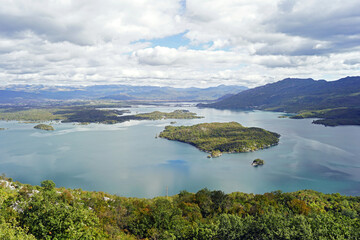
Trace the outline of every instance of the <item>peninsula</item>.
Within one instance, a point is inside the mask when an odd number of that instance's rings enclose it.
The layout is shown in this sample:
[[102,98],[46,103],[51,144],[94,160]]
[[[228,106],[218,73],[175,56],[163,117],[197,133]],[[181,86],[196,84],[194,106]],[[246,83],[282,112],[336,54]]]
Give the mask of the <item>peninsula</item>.
[[175,119],[192,119],[203,118],[203,117],[184,109],[182,110],[176,110],[172,112],[164,112],[156,111],[148,113],[140,113],[132,115],[127,115],[132,112],[128,109],[122,110],[118,110],[117,107],[124,107],[129,108],[129,106],[123,105],[108,105],[100,103],[96,105],[81,104],[73,106],[64,106],[36,108],[29,108],[17,107],[0,109],[0,120],[9,121],[14,121],[12,120],[32,122],[40,121],[38,122],[47,121],[60,121],[64,123],[70,122],[84,124],[94,123],[111,124],[120,123],[132,120],[152,120]]
[[217,122],[213,123],[204,123],[191,126],[166,126],[164,131],[160,133],[159,137],[182,142],[188,143],[203,151],[211,153],[216,153],[214,157],[221,155],[221,153],[249,152],[270,147],[278,144],[280,135],[279,134],[255,127],[245,127],[236,122],[220,123]]

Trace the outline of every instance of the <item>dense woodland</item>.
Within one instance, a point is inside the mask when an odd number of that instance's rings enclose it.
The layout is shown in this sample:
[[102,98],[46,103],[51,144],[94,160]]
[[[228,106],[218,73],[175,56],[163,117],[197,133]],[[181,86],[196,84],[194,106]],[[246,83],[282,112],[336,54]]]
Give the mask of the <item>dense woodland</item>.
[[360,197],[343,196],[339,194],[326,194],[310,190],[306,190],[290,193],[283,193],[279,191],[262,194],[248,194],[237,192],[226,194],[221,191],[203,189],[195,193],[183,191],[172,197],[158,197],[151,199],[127,198],[100,192],[91,192],[75,189],[55,188],[55,184],[49,180],[43,181],[40,186],[35,186],[14,182],[10,179],[3,177],[0,183],[0,239],[10,240],[21,239],[171,239],[320,239],[360,239]]
[[247,128],[236,122],[230,122],[228,123],[204,123],[191,126],[166,126],[164,131],[160,133],[159,137],[171,140],[175,140],[191,144],[203,151],[210,152],[216,151],[225,152],[247,152],[265,148],[275,145],[278,143],[280,135],[260,128],[252,127]]

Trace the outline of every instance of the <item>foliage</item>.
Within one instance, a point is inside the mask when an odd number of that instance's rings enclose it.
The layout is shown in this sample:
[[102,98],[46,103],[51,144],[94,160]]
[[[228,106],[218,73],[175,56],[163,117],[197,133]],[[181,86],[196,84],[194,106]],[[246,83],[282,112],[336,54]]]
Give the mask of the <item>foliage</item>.
[[312,118],[320,118],[322,119],[312,121],[315,124],[321,124],[327,126],[350,125],[360,125],[360,108],[336,108],[332,109],[328,109],[308,111],[303,111],[296,115],[291,117],[291,118],[295,119]]
[[[140,117],[142,119],[154,120],[169,119],[193,119],[202,118],[204,117],[196,116],[196,113],[189,112],[188,110],[175,110],[175,111],[168,113],[157,111],[156,111],[149,113],[137,114],[136,116]],[[176,122],[173,122],[170,124],[174,124]]]
[[46,180],[41,183],[42,187],[10,182],[8,178],[1,177],[0,190],[0,239],[7,239],[88,239],[211,239],[215,240],[226,239],[360,239],[360,197],[343,196],[339,194],[325,194],[310,190],[306,190],[290,193],[283,193],[279,191],[257,195],[238,192],[228,194],[217,190],[202,189],[196,193],[182,191],[177,195],[170,197],[159,197],[152,199],[126,198],[101,192],[89,192],[78,189],[55,188],[52,181]]
[[44,190],[49,191],[54,190],[56,185],[55,184],[52,180],[45,180],[41,182],[41,187],[45,188],[44,189]]
[[100,237],[103,235],[101,230],[99,227],[99,221],[95,214],[79,203],[68,204],[61,199],[59,195],[54,192],[45,191],[33,196],[30,203],[25,203],[23,206],[23,211],[20,215],[20,222],[22,227],[27,227],[32,234],[38,238],[43,239],[53,238],[62,239],[86,239]]
[[[244,127],[240,124],[236,122],[230,122],[228,123],[205,123],[192,126],[166,126],[164,131],[161,132],[159,136],[171,140],[175,140],[191,144],[203,151],[211,152],[214,151],[227,152],[246,152],[266,148],[277,144],[279,140],[280,135],[260,128],[250,127],[251,128]],[[214,152],[215,156],[218,155]]]
[[20,227],[15,226],[9,223],[4,222],[0,221],[0,239],[5,240],[19,240],[17,239],[26,240],[34,240],[36,239],[33,235],[29,234],[26,233],[26,230]]
[[[130,110],[120,110],[108,108],[101,109],[101,107],[112,107],[105,105],[97,105],[91,106],[84,104],[83,105],[69,106],[64,106],[56,108],[44,108],[40,109],[36,108],[27,109],[19,108],[0,109],[0,120],[14,120],[31,122],[59,120],[63,122],[76,122],[85,124],[94,123],[114,124],[132,120],[150,120],[173,119],[192,119],[203,118],[187,110],[176,110],[169,113],[157,111],[147,113],[121,116],[125,113],[130,113]],[[44,123],[35,128],[50,130],[50,127],[45,127]]]
[[58,120],[62,119],[62,116],[54,114],[52,113],[57,110],[55,109],[39,109],[33,108],[35,109],[29,109],[25,110],[19,109],[21,110],[13,109],[4,109],[0,110],[0,120],[4,120],[9,121],[9,120],[30,121],[45,121]]
[[264,163],[264,160],[258,158],[258,159],[253,160],[252,164],[253,166],[264,165],[265,161]]
[[33,127],[36,129],[37,129],[49,131],[54,131],[54,129],[51,125],[43,124],[39,124]]

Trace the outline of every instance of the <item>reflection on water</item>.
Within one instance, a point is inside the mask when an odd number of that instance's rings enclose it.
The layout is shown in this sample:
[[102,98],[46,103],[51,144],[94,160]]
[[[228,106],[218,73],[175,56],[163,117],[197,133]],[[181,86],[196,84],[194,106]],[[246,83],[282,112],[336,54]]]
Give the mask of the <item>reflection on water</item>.
[[[33,129],[33,125],[13,122],[0,122],[0,127],[9,128],[0,132],[0,168],[2,172],[16,180],[26,183],[38,184],[45,179],[52,179],[59,186],[111,192],[124,196],[149,197],[166,194],[167,186],[171,195],[183,190],[195,192],[202,188],[219,189],[228,192],[236,191],[262,193],[276,190],[293,191],[304,189],[312,189],[324,192],[339,192],[345,194],[360,195],[360,151],[358,143],[360,142],[360,127],[348,126],[334,128],[311,124],[311,119],[297,120],[278,118],[282,113],[255,111],[236,111],[208,109],[199,109],[192,107],[186,108],[206,117],[202,119],[184,120],[176,120],[176,125],[191,125],[203,122],[221,122],[236,121],[245,126],[261,127],[281,134],[280,145],[267,149],[250,153],[227,154],[215,159],[208,159],[206,154],[187,144],[154,137],[173,120],[149,121],[133,121],[112,125],[91,124],[85,126],[68,123],[55,125],[56,130],[52,132],[44,132]],[[131,110],[132,112],[171,111],[185,108],[171,107],[140,106]],[[257,168],[251,167],[251,161],[257,158],[265,159],[265,165]]]

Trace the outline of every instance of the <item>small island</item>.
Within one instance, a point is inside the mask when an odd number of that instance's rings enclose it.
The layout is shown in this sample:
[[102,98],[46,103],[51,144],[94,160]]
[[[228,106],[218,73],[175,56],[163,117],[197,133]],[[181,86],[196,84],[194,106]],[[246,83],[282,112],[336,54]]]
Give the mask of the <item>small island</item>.
[[280,135],[260,128],[252,127],[245,127],[236,122],[220,123],[204,123],[191,126],[166,126],[164,131],[160,133],[159,137],[182,142],[188,143],[203,151],[210,153],[209,157],[219,157],[223,153],[249,152],[270,147],[278,144]]
[[0,128],[0,131],[5,130],[5,128]]
[[[136,114],[135,116],[139,118],[139,119],[148,120],[153,120],[172,119],[193,119],[204,118],[201,116],[197,116],[197,114],[189,111],[190,110],[175,110],[172,112],[168,113],[164,112],[156,111],[149,113]],[[176,122],[172,121],[171,124],[175,124]]]
[[264,160],[257,158],[259,159],[255,159],[252,163],[251,165],[255,167],[264,165],[265,161],[264,163]]
[[50,125],[44,124],[39,124],[33,127],[36,129],[44,130],[48,131],[52,131],[56,130]]

